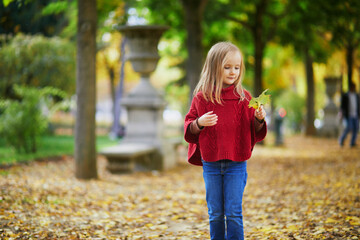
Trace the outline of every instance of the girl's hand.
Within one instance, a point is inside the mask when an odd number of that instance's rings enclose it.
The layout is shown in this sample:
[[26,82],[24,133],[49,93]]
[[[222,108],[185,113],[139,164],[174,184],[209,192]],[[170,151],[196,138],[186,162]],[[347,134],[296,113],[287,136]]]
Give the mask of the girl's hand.
[[255,117],[260,121],[261,121],[266,117],[266,113],[262,105],[261,104],[260,109],[259,107],[256,111],[255,109]]
[[213,114],[213,111],[210,111],[206,113],[199,118],[198,119],[198,123],[199,127],[207,126],[211,126],[216,125],[218,120],[218,116],[215,114]]

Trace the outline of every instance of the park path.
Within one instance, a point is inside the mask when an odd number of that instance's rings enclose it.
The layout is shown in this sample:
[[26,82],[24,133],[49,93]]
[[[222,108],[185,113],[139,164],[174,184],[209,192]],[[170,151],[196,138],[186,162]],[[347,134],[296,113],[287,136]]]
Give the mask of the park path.
[[[78,180],[74,176],[74,159],[65,155],[61,160],[37,162],[0,170],[0,239],[208,239],[208,219],[201,168],[186,164],[185,159],[180,160],[179,166],[169,171],[115,175],[108,173],[105,169],[105,159],[98,157],[99,179],[87,181]],[[284,147],[271,146],[271,136],[265,145],[259,145],[255,147],[252,159],[248,163],[248,181],[244,196],[244,219],[246,239],[359,239],[360,232],[360,149],[340,148],[334,139],[295,137],[287,138]]]

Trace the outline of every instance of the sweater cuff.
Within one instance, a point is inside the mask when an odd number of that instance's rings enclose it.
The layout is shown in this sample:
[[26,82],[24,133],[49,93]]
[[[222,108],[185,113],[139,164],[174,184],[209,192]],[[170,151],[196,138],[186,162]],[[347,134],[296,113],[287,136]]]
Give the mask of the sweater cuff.
[[197,119],[195,120],[192,122],[191,122],[190,126],[190,130],[192,134],[199,134],[202,130],[204,128],[199,128],[198,124],[197,123]]
[[255,116],[255,121],[254,119],[255,125],[254,124],[255,130],[255,132],[259,132],[263,127],[265,122],[264,119],[261,123]]

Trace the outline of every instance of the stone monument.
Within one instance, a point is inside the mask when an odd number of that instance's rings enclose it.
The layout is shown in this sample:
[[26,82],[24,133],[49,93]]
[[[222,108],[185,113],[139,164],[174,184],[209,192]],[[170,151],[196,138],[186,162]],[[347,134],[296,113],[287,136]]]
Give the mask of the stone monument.
[[341,77],[325,77],[324,79],[326,86],[327,103],[324,109],[324,115],[323,126],[320,128],[319,133],[320,136],[331,137],[337,137],[338,135],[338,119],[337,121],[338,108],[335,104],[333,100],[334,94],[336,93],[338,86],[341,81]]
[[[128,51],[125,55],[126,59],[130,61],[135,72],[140,73],[140,83],[125,97],[121,100],[121,104],[126,108],[128,119],[126,127],[126,134],[120,144],[117,146],[103,150],[102,153],[109,159],[109,165],[108,169],[114,171],[118,168],[116,165],[120,166],[119,159],[124,157],[129,160],[133,156],[142,155],[139,153],[145,153],[147,160],[137,162],[142,162],[142,167],[152,170],[153,169],[159,170],[166,169],[173,167],[176,163],[174,149],[173,145],[164,139],[163,132],[164,127],[163,120],[163,113],[166,103],[162,95],[154,88],[150,82],[150,75],[156,68],[159,58],[157,46],[160,38],[164,31],[169,28],[165,26],[149,25],[138,25],[136,26],[121,26],[117,28],[127,39]],[[136,159],[130,161],[138,161]]]
[[150,75],[156,68],[159,58],[157,46],[162,33],[168,28],[164,26],[139,25],[141,26],[122,26],[117,29],[124,34],[127,39],[128,47],[129,52],[125,54],[126,60],[131,62],[134,71],[140,73],[140,82],[128,95],[121,100],[121,104],[127,109],[128,119],[126,130],[126,135],[123,142],[139,142],[153,144],[160,147],[161,143],[163,127],[163,121],[162,116],[166,103],[162,95],[154,88],[150,82]]

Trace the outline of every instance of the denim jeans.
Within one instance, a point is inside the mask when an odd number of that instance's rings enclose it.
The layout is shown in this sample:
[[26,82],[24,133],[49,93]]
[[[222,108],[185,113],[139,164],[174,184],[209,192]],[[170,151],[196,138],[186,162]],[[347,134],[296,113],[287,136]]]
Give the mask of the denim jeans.
[[212,240],[225,240],[223,239],[231,240],[244,239],[242,205],[242,198],[247,179],[247,162],[236,162],[228,160],[222,160],[215,162],[209,162],[203,161],[203,174],[206,191],[206,198],[208,209],[210,228],[210,236]]
[[353,146],[357,143],[356,142],[357,133],[359,129],[359,122],[358,118],[354,117],[350,117],[345,119],[345,128],[340,138],[340,145],[342,146],[344,143],[344,141],[350,131],[352,132],[352,136],[351,140],[350,145]]

